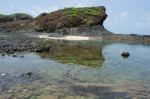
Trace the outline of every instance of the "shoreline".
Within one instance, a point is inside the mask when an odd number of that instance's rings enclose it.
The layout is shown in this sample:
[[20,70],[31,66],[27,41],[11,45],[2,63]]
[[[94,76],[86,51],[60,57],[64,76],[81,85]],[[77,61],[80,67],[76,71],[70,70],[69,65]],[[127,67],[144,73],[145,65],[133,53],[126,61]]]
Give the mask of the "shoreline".
[[118,42],[135,42],[145,44],[150,44],[150,38],[148,35],[147,37],[141,36],[122,35],[113,34],[111,35],[99,35],[95,36],[79,35],[78,36],[72,35],[58,35],[50,33],[34,32],[10,32],[4,33],[6,32],[0,32],[0,52],[3,53],[13,53],[17,51],[21,52],[22,51],[36,52],[49,51],[52,47],[56,46],[54,44],[55,42],[56,44],[58,39],[58,42],[68,41],[88,41],[93,40],[103,42],[103,41]]
[[71,35],[60,37],[52,37],[48,35],[45,34],[41,35],[43,34],[39,35],[36,37],[40,39],[41,38],[45,39],[49,40],[47,39],[52,40],[62,40],[75,41],[89,40],[93,39],[91,38],[93,37],[85,36],[77,36]]

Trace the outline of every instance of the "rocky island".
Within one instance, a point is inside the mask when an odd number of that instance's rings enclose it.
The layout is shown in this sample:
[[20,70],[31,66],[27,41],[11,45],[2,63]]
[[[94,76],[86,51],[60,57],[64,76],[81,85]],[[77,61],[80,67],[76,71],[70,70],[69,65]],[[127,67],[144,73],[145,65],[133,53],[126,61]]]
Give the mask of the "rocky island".
[[67,8],[61,9],[57,11],[49,13],[43,13],[38,16],[34,18],[30,15],[22,13],[18,13],[10,15],[6,15],[0,14],[0,50],[1,52],[12,53],[15,51],[26,51],[24,50],[30,51],[34,51],[38,52],[44,50],[49,50],[52,45],[47,39],[58,38],[62,38],[68,36],[79,36],[88,37],[87,40],[100,40],[105,41],[103,40],[112,41],[134,42],[149,43],[150,41],[150,36],[143,36],[134,34],[128,35],[126,35],[116,34],[109,31],[102,25],[107,17],[106,10],[107,9],[103,6],[97,6],[99,7],[94,7],[74,8]]

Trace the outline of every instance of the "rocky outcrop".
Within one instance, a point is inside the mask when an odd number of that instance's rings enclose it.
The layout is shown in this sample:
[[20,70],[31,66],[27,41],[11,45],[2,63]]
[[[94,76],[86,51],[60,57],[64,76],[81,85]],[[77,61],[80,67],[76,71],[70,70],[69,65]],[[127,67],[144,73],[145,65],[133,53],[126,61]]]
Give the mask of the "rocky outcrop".
[[[10,32],[13,31],[26,31],[26,32],[30,31],[43,32],[47,32],[52,34],[52,36],[56,36],[73,35],[87,35],[92,36],[99,35],[112,34],[106,30],[103,25],[104,20],[106,19],[107,15],[105,12],[106,11],[105,7],[101,6],[97,6],[99,7],[93,7],[75,8],[65,8],[54,12],[48,13],[43,13],[34,19],[33,18],[32,16],[25,14],[19,13],[7,16],[5,15],[0,15],[0,31]],[[5,21],[5,25],[4,23]]]
[[54,32],[59,29],[68,28],[75,28],[80,27],[80,28],[84,27],[88,27],[92,26],[99,25],[102,27],[103,27],[103,23],[107,16],[107,14],[105,12],[105,7],[101,6],[97,7],[93,7],[77,8],[67,8],[50,13],[43,13],[36,18],[36,25],[35,30],[37,31]]
[[32,16],[27,14],[21,13],[15,13],[17,14],[8,15],[4,15],[0,14],[0,23],[9,22],[21,20],[32,20],[34,18]]

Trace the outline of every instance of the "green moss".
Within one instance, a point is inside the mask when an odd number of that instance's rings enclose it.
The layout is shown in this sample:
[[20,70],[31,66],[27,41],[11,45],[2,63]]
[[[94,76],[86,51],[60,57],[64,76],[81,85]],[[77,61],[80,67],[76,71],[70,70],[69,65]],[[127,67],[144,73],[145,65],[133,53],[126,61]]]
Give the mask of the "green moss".
[[71,18],[76,18],[78,14],[79,13],[77,8],[65,8],[64,10],[64,14],[70,17]]
[[79,15],[93,16],[99,16],[101,14],[102,10],[100,8],[96,7],[88,8],[89,7],[83,8],[75,8],[71,7],[73,8],[65,8],[64,10],[64,14],[69,17],[71,18],[75,18]]

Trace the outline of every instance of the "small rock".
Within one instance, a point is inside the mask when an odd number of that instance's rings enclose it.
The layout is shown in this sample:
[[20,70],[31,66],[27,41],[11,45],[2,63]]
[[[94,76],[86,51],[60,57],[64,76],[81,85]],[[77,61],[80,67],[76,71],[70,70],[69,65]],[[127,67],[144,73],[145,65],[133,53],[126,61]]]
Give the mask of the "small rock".
[[24,56],[20,56],[20,58],[24,58]]
[[2,55],[3,56],[5,56],[4,52]]
[[33,74],[33,72],[28,72],[22,75],[24,77],[31,77]]
[[12,57],[16,57],[18,56],[14,54],[13,56],[12,54]]
[[120,55],[122,55],[122,57],[126,58],[130,56],[130,53],[128,52],[124,52]]

